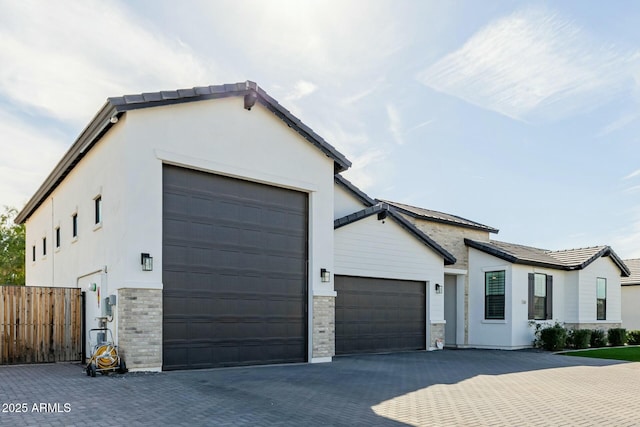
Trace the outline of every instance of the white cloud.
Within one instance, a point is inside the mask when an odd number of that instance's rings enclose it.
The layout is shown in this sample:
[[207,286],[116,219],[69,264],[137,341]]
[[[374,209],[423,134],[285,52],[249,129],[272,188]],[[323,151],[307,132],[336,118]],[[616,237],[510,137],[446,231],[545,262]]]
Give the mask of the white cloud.
[[418,124],[410,128],[405,132],[408,133],[426,126],[434,122],[434,119],[430,119],[430,120],[425,121]]
[[636,170],[637,171],[632,172],[623,178],[625,180],[633,178],[637,176],[640,176],[640,169]]
[[303,80],[298,80],[295,84],[292,91],[284,98],[289,101],[295,101],[312,94],[317,90],[317,86],[314,83]]
[[397,108],[392,104],[387,104],[386,109],[388,120],[388,128],[396,144],[403,145],[404,143],[402,127],[402,120],[399,112]]
[[98,1],[68,1],[44,2],[24,0],[19,2],[3,2],[0,17],[0,84],[0,93],[19,106],[63,120],[71,120],[78,124],[86,123],[101,106],[108,96],[210,84],[215,79],[213,67],[201,59],[180,41],[168,39],[145,28],[144,23],[119,3]]
[[63,136],[51,131],[39,130],[23,122],[16,117],[0,110],[0,135],[2,135],[0,165],[0,206],[7,205],[21,209],[27,201],[28,196],[34,193],[60,159],[66,149],[66,144]]
[[633,52],[626,52],[596,40],[574,23],[542,8],[527,8],[504,18],[494,21],[471,37],[460,49],[447,55],[423,71],[418,77],[421,82],[435,90],[460,98],[472,104],[501,113],[509,117],[525,121],[538,119],[551,120],[572,115],[589,108],[604,104],[612,96],[616,95],[632,76],[639,57]]
[[639,119],[640,115],[639,113],[633,113],[629,114],[626,114],[617,119],[603,128],[596,136],[601,137],[617,131],[623,128],[629,124]]
[[640,242],[640,206],[638,206],[627,215],[630,219],[630,222],[624,226],[618,234],[613,237],[611,245],[618,255],[625,259],[634,258],[640,258],[640,245],[637,243]]

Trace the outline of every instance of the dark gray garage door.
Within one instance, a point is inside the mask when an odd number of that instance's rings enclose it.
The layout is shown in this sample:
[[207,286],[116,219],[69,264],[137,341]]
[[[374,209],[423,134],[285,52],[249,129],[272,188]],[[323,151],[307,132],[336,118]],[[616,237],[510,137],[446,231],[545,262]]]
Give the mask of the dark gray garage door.
[[165,165],[163,172],[163,369],[187,369],[306,361],[307,347],[306,295],[307,283],[307,194],[231,178]]
[[387,352],[425,349],[426,338],[426,308],[425,293],[426,287],[424,282],[406,281],[344,276],[335,276],[335,288],[337,292],[336,305],[336,354]]

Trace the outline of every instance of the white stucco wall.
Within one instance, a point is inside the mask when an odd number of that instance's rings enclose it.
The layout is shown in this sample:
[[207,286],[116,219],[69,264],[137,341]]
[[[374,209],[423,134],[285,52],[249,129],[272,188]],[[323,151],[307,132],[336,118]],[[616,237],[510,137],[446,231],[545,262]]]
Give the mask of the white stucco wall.
[[[468,346],[482,348],[512,348],[513,305],[512,286],[512,265],[505,261],[469,247],[469,309]],[[485,319],[485,271],[501,271],[505,270],[505,320]]]
[[[309,298],[311,303],[313,295],[333,295],[333,283],[320,283],[320,268],[333,269],[333,161],[258,103],[251,111],[244,110],[242,96],[221,99],[134,110],[125,113],[116,124],[74,169],[52,195],[27,221],[27,284],[43,286],[86,286],[88,282],[100,280],[102,284],[101,294],[103,298],[121,288],[162,289],[162,164],[167,163],[302,191],[309,193]],[[94,230],[93,221],[94,197],[102,194],[103,206],[103,225]],[[140,255],[143,251],[154,257],[154,270],[149,272],[141,271]],[[61,250],[53,251],[53,230],[59,223],[63,236]],[[79,238],[71,242],[71,214],[78,212]],[[46,235],[49,248],[45,258],[41,257],[41,240]],[[31,262],[31,247],[35,243],[37,251],[36,263]],[[81,277],[95,271],[93,277]]]
[[435,284],[444,285],[444,262],[442,257],[425,245],[420,242],[390,218],[380,222],[375,214],[371,216],[335,230],[335,274],[366,277],[424,281],[428,282],[427,309],[430,322],[444,321],[444,294],[435,294]]
[[535,327],[529,325],[528,312],[529,303],[528,292],[528,277],[530,273],[537,273],[549,275],[553,277],[552,294],[552,319],[534,321],[546,325],[551,325],[557,322],[562,323],[566,321],[566,272],[562,270],[558,270],[524,265],[514,264],[512,267],[513,323],[512,332],[512,346],[517,347],[526,347],[531,346],[534,338]]
[[344,189],[341,185],[335,184],[334,187],[334,219],[337,219],[361,210],[367,207],[350,192]]
[[626,285],[621,287],[622,305],[621,303],[622,317],[622,326],[628,330],[640,330],[640,285]]
[[[536,321],[543,324],[564,323],[607,324],[620,322],[620,269],[607,257],[599,258],[582,270],[576,271],[566,271],[510,263],[470,247],[469,252],[469,276],[470,280],[469,309],[469,346],[513,349],[531,346],[534,335],[534,328],[529,324],[528,313],[528,274],[533,273],[541,273],[553,276],[553,308],[552,319]],[[484,271],[506,270],[505,295],[505,320],[484,320]],[[596,321],[596,277],[607,278],[607,321]]]
[[[600,323],[605,324],[614,322],[618,323],[622,321],[621,304],[621,299],[620,270],[611,259],[610,257],[600,257],[584,269],[579,271],[579,323]],[[597,296],[596,292],[597,288],[596,281],[597,278],[607,278],[607,295],[606,320],[597,321]]]

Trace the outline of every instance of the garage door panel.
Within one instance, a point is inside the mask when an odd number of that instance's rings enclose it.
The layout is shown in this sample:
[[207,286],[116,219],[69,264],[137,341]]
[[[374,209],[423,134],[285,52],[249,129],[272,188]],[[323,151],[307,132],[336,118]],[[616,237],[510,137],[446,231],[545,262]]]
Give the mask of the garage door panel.
[[426,284],[422,282],[342,276],[335,276],[335,287],[337,292],[336,305],[336,354],[343,354],[377,352],[416,350],[424,349],[426,342]]
[[164,166],[163,248],[163,282],[164,330],[163,339],[163,369],[184,369],[256,364],[306,361],[306,316],[305,311],[307,280],[306,272],[308,203],[306,194],[297,192],[171,166]]

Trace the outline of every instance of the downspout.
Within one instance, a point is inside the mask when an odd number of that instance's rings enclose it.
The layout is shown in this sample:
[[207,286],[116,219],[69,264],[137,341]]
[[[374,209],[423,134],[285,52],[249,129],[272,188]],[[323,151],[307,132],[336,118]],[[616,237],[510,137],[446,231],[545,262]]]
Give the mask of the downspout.
[[52,275],[51,286],[55,286],[55,247],[56,243],[55,241],[54,218],[54,199],[52,195],[51,200],[51,230],[52,232],[50,242],[51,240],[51,262],[52,266],[51,271]]

